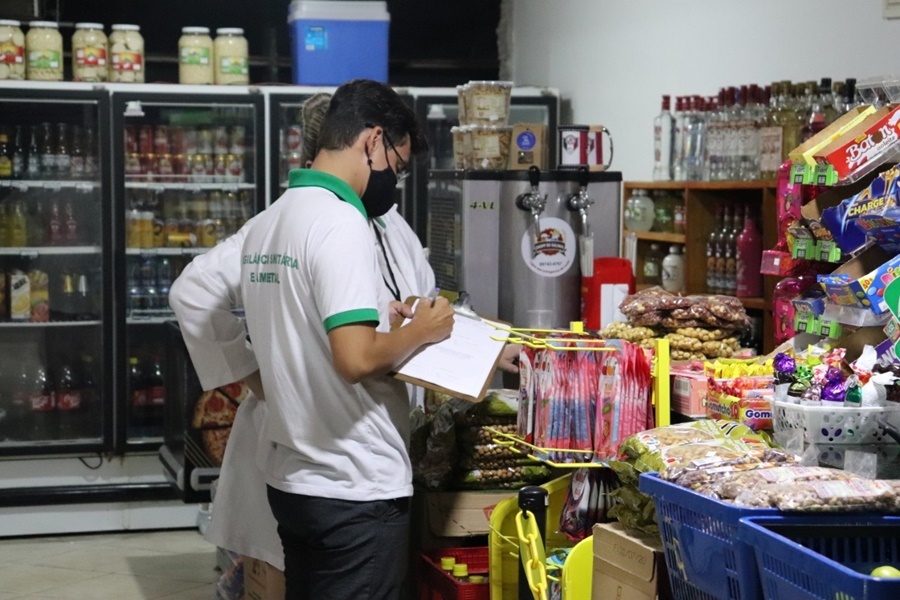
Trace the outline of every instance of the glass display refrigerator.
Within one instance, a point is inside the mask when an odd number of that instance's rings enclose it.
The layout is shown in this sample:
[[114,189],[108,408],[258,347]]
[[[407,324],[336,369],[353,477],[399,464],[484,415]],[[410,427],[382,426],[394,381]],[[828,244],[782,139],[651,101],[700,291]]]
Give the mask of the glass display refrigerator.
[[197,501],[193,494],[206,490],[217,474],[222,438],[227,436],[224,425],[198,424],[194,416],[202,392],[178,335],[172,334],[174,316],[168,305],[169,286],[191,260],[234,233],[265,205],[265,155],[264,98],[250,88],[212,88],[180,86],[143,86],[138,89],[112,87],[112,174],[116,200],[113,212],[115,239],[116,307],[117,336],[114,368],[121,380],[117,409],[122,424],[116,428],[116,446],[128,450],[159,449],[167,474],[187,501]]
[[101,167],[108,162],[108,150],[101,142],[109,136],[109,96],[86,85],[62,86],[4,82],[0,89],[0,457],[107,452],[113,448],[113,379],[110,372],[113,343],[111,201],[109,173]]
[[[427,235],[429,170],[454,170],[453,142],[450,128],[459,125],[458,97],[456,88],[411,88],[416,114],[425,128],[430,147],[428,159],[417,161],[412,177],[412,197],[404,214],[424,245]],[[533,87],[513,87],[511,93],[508,123],[512,125],[519,123],[533,123],[546,125],[550,134],[547,139],[550,168],[556,167],[557,143],[555,136],[559,120],[560,104],[559,92],[553,89]]]

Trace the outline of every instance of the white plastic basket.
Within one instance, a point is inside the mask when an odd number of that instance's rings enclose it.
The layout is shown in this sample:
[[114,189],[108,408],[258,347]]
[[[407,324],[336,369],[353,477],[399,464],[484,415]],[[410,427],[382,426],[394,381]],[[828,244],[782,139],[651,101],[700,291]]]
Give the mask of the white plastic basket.
[[878,421],[882,419],[895,426],[900,426],[900,407],[862,407],[858,408],[819,406],[806,406],[790,403],[774,402],[774,430],[776,434],[800,430],[804,431],[804,438],[807,443],[818,444],[873,444],[896,443],[884,430]]

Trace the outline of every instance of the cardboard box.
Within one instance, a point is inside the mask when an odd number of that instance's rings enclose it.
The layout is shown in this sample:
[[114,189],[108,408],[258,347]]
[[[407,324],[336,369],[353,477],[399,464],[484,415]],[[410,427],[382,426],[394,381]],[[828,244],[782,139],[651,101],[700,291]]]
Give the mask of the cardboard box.
[[515,491],[489,492],[466,491],[462,492],[430,492],[426,494],[426,510],[431,533],[440,537],[458,537],[489,534],[490,530],[490,515],[497,504],[515,495]]
[[518,123],[513,126],[510,146],[508,170],[527,170],[532,166],[536,166],[545,171],[549,164],[547,130],[547,126],[542,124]]
[[814,157],[817,163],[832,165],[840,180],[845,180],[858,171],[865,169],[884,158],[886,151],[900,142],[900,105],[890,105],[881,108],[847,131],[838,138],[815,153]]
[[844,133],[857,125],[876,110],[872,105],[853,108],[789,153],[789,158],[794,162],[798,162],[815,166],[816,162],[813,157],[816,152],[840,137]]
[[284,573],[264,561],[244,556],[244,600],[283,600],[285,596],[285,588]]
[[708,394],[706,404],[706,414],[709,418],[735,421],[747,426],[754,431],[772,431],[773,425],[772,399],[775,391],[771,390],[771,396],[765,397],[744,399],[721,392],[711,390]]
[[870,310],[875,314],[882,314],[888,310],[884,297],[884,289],[900,272],[900,256],[891,255],[879,247],[873,246],[868,248],[829,275],[819,275],[818,281],[832,301],[839,305],[856,306]]
[[596,524],[593,529],[594,551],[594,568],[592,580],[592,600],[672,600],[672,596],[661,541],[658,536],[635,535],[628,532],[618,523]]
[[684,415],[693,416],[705,415],[705,409],[704,404],[708,389],[708,379],[703,373],[687,372],[672,373],[671,406],[673,410]]

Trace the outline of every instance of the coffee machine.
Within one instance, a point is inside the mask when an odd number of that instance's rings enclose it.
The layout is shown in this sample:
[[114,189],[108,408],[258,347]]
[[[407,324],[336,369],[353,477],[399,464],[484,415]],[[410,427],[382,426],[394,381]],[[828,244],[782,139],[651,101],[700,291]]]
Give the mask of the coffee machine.
[[483,316],[492,316],[524,328],[567,328],[570,321],[581,319],[581,275],[591,275],[594,257],[618,256],[621,226],[620,203],[622,173],[606,171],[593,172],[586,169],[541,171],[534,167],[527,171],[429,171],[428,222],[426,243],[439,288],[468,292],[473,308]]

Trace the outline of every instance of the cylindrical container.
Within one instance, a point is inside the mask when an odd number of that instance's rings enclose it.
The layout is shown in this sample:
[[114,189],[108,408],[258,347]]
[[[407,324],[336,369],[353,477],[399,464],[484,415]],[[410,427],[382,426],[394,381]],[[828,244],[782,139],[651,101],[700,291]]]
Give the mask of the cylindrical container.
[[[197,140],[196,151],[193,153],[204,154],[213,154],[213,131],[209,128],[199,128],[197,131]],[[188,150],[188,154],[192,153],[190,150]]]
[[462,126],[455,126],[451,128],[451,133],[453,141],[453,147],[454,167],[457,169],[462,169],[466,168],[466,157],[465,132]]
[[669,250],[669,254],[662,260],[662,271],[661,278],[662,286],[666,291],[673,292],[680,292],[684,290],[685,281],[684,264],[684,257],[681,251],[681,247],[677,245],[672,245]]
[[646,190],[639,189],[635,189],[625,204],[624,223],[627,230],[642,232],[650,231],[653,225],[655,219],[654,202],[649,196]]
[[229,154],[230,142],[228,128],[223,125],[221,126],[216,126],[213,130],[213,153],[218,155],[223,154]]
[[215,67],[215,84],[247,85],[249,81],[248,45],[242,28],[218,28],[216,32],[216,38],[214,43]]
[[468,124],[506,125],[508,120],[511,92],[514,83],[507,81],[471,81],[466,86],[463,92],[465,104],[465,116]]
[[25,44],[25,36],[20,27],[21,21],[1,19],[0,24],[0,80],[24,80],[26,75]]
[[103,30],[103,25],[99,23],[92,23],[82,22],[75,25],[76,29],[72,37],[72,69],[74,81],[97,82],[106,81],[108,76],[107,57],[107,37]]
[[507,167],[512,127],[504,125],[473,125],[469,127],[472,147],[471,149],[472,163],[469,167],[478,170],[505,170]]
[[226,177],[225,181],[233,183],[243,183],[244,181],[243,157],[235,154],[230,154],[226,156]]
[[458,118],[460,125],[469,125],[466,106],[466,92],[468,84],[457,85],[458,109]]
[[245,151],[245,126],[235,126],[231,128],[230,139],[230,153],[236,155],[243,156]]
[[110,82],[128,82],[141,83],[145,82],[144,57],[144,40],[140,33],[140,26],[131,24],[114,24],[108,42],[110,55],[108,63],[109,67],[108,78]]
[[27,59],[26,63],[27,69],[27,76],[28,80],[49,81],[63,81],[63,41],[58,29],[57,23],[49,21],[30,21],[29,30],[26,36]]
[[179,61],[179,82],[183,84],[214,84],[214,46],[207,27],[184,27],[178,43]]

